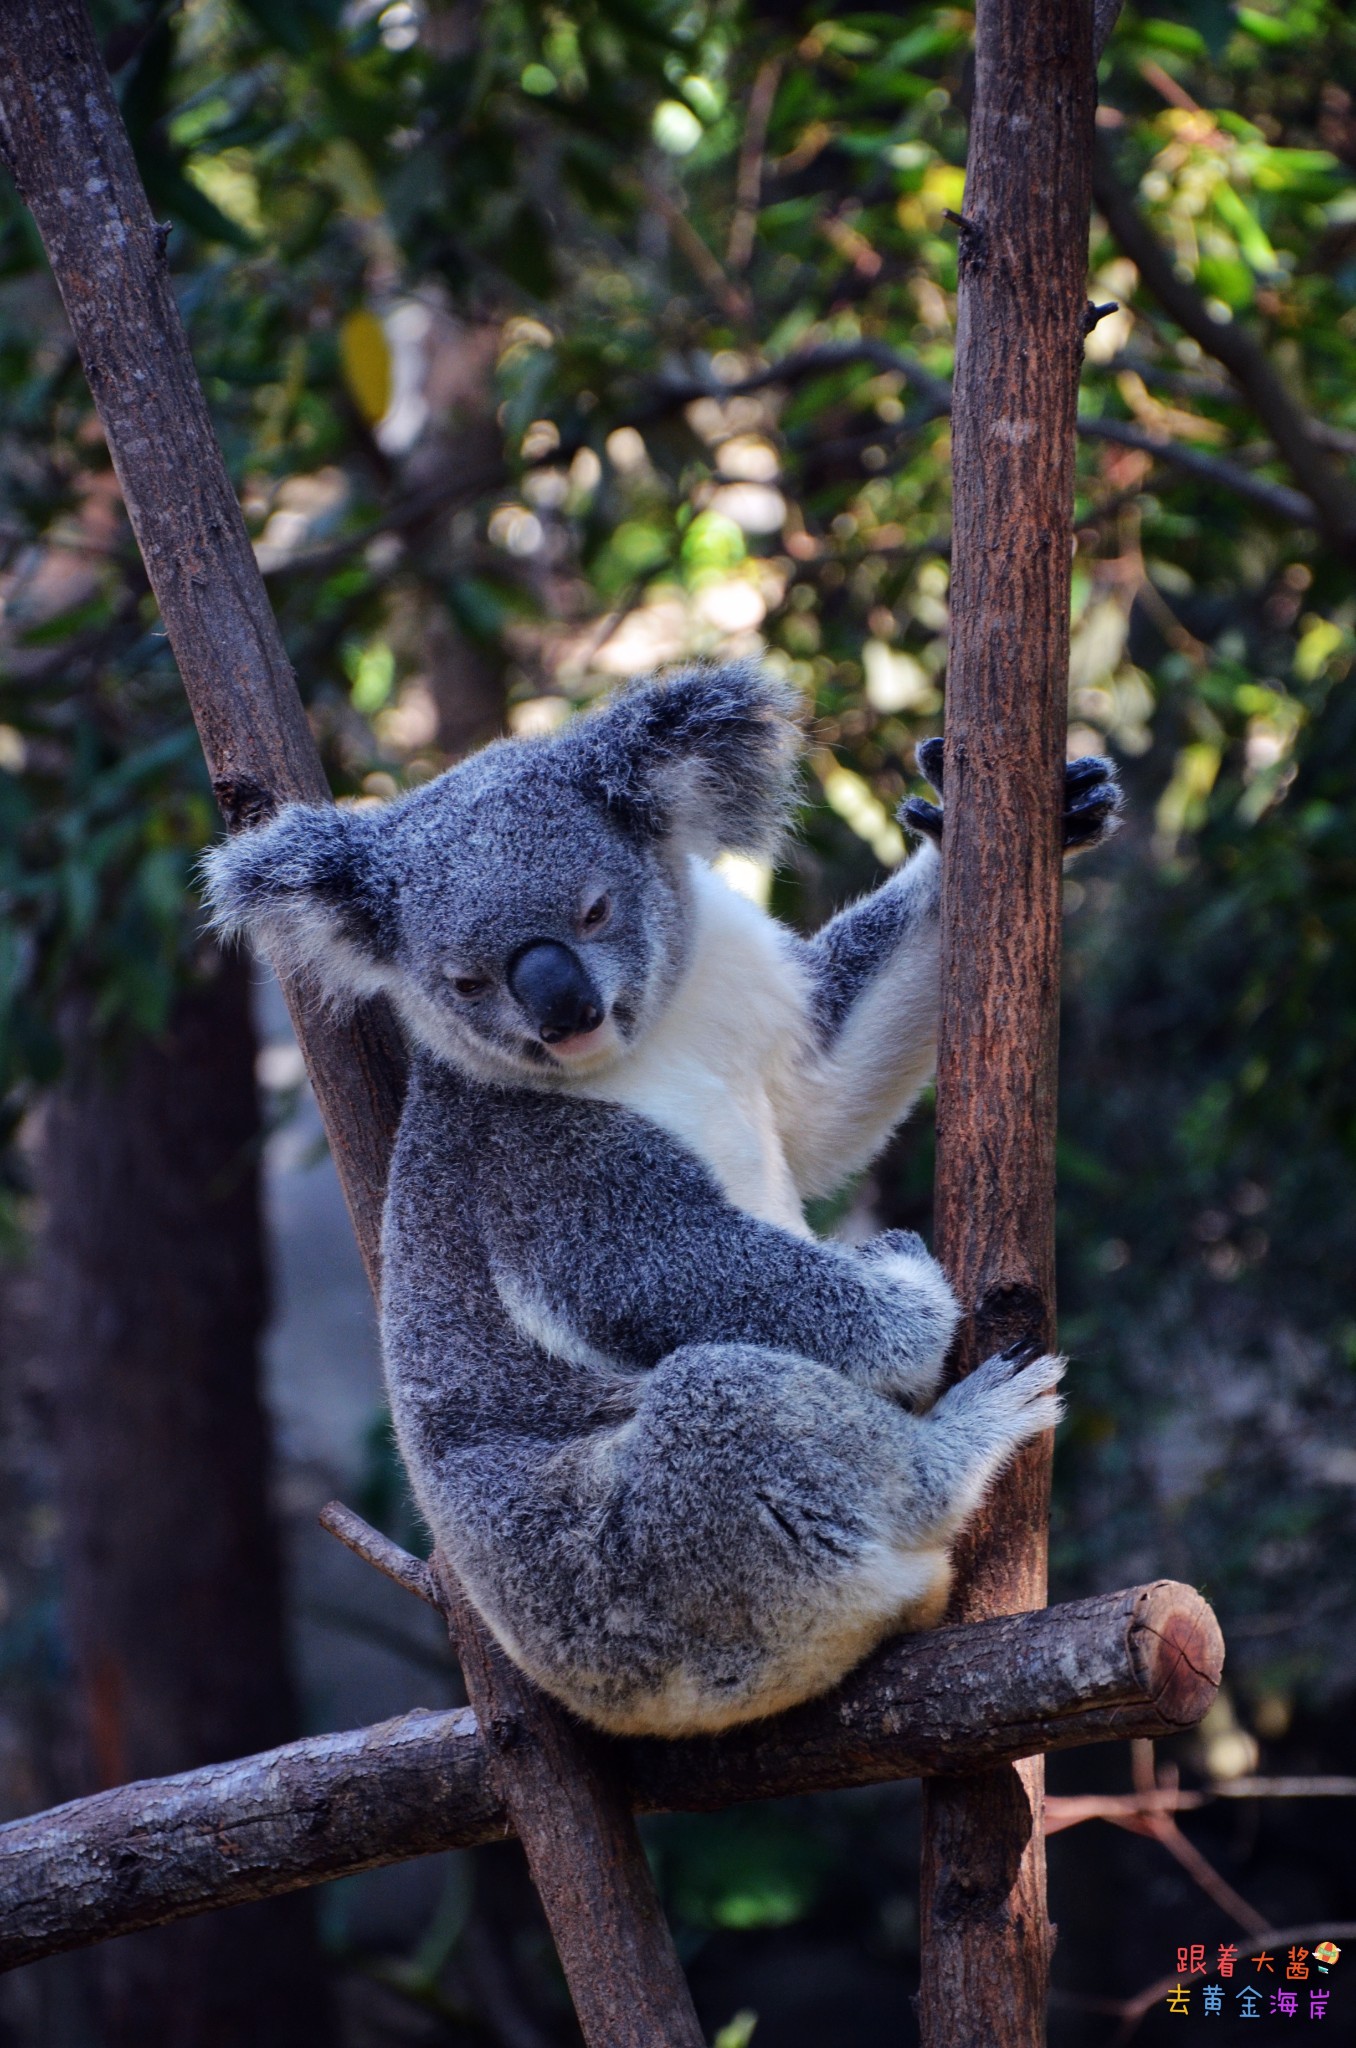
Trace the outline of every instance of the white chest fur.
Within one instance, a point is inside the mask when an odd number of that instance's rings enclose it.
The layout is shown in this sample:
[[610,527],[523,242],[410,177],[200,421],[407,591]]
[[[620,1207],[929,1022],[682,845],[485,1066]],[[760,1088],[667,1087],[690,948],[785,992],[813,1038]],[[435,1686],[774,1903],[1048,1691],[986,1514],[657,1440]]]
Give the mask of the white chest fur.
[[692,862],[697,928],[691,962],[665,1014],[639,1047],[618,1068],[575,1083],[577,1092],[628,1107],[657,1123],[706,1163],[731,1201],[745,1212],[809,1236],[772,1105],[785,1091],[805,1035],[806,999],[799,970],[777,925],[754,904],[729,888],[704,862]]

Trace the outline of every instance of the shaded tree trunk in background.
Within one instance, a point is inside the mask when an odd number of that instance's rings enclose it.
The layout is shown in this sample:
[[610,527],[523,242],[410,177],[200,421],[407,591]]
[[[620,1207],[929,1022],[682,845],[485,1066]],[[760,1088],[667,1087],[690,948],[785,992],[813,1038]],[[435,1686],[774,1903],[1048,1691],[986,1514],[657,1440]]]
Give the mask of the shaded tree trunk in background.
[[[496,363],[503,339],[497,324],[462,321],[443,312],[431,317],[425,352],[424,396],[437,427],[424,435],[402,470],[402,482],[409,488],[431,490],[442,477],[492,474],[504,461],[504,435],[497,416]],[[455,760],[504,733],[508,683],[503,652],[471,636],[450,605],[440,599],[424,607],[419,623],[419,648],[436,714],[436,745]],[[473,563],[445,517],[434,517],[412,540],[423,577],[449,592]],[[466,30],[456,8],[441,16],[444,34],[455,41]]]
[[[135,1043],[120,1060],[94,1072],[78,1050],[88,1031],[72,1031],[72,1069],[50,1103],[42,1143],[47,1308],[67,1615],[88,1790],[257,1751],[296,1732],[295,1705],[284,1646],[278,1545],[268,1495],[269,1441],[259,1384],[259,1345],[267,1307],[259,1195],[259,1126],[247,968],[218,958],[209,981],[182,997],[163,1041]],[[97,1958],[101,2028],[108,2048],[282,2048],[329,2040],[308,1902],[285,1899],[112,1944]]]
[[437,713],[436,742],[441,751],[456,760],[501,735],[505,727],[507,690],[501,664],[492,661],[487,652],[468,638],[446,614],[434,611],[426,616],[424,641],[429,688]]

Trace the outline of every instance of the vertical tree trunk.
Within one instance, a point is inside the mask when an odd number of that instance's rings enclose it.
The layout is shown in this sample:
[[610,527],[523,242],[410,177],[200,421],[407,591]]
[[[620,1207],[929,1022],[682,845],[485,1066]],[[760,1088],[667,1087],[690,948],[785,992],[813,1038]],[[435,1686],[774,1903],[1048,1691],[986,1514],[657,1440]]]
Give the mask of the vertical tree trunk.
[[[1019,1338],[1054,1344],[1054,1160],[1060,923],[1060,813],[1065,740],[1076,396],[1082,353],[1095,86],[1092,0],[978,0],[974,102],[963,216],[953,429],[952,633],[947,684],[941,1034],[938,1075],[937,1247],[968,1312],[959,1369]],[[925,1793],[920,2020],[925,2048],[1030,2048],[1044,2038],[1050,1932],[1046,1918],[1041,1764],[1039,1760],[966,1779],[930,1781]],[[993,1493],[962,1547],[953,1616],[964,1621],[1045,1604],[1050,1445],[1030,1446]]]
[[[240,961],[216,959],[210,980],[181,998],[164,1042],[140,1042],[96,1070],[73,1032],[70,1073],[51,1101],[44,1134],[45,1273],[67,1617],[89,1790],[230,1758],[289,1738],[297,1721],[283,1638],[279,1560],[268,1494],[269,1444],[259,1388],[259,1346],[266,1306],[259,1198],[259,1138],[247,972]],[[114,1943],[99,1955],[101,2026],[108,2048],[260,2048],[326,2041],[319,1970],[307,1901],[287,1899]]]

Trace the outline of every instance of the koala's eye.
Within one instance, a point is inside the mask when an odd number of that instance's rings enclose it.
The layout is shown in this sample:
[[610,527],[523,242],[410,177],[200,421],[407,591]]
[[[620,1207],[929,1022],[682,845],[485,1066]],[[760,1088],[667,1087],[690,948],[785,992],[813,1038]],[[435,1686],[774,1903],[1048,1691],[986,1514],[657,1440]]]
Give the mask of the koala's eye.
[[465,998],[470,999],[483,995],[491,986],[488,977],[472,975],[457,975],[452,977],[453,986],[457,994]]
[[585,911],[581,920],[581,928],[585,931],[597,931],[605,925],[611,913],[611,897],[605,893],[594,900]]

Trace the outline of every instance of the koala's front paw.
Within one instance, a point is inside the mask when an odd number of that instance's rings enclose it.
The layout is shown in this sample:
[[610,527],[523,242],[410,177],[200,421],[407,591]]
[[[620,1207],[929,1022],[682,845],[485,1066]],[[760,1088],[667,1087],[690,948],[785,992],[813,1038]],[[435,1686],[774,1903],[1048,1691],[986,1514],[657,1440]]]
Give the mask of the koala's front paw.
[[[1065,773],[1062,844],[1066,853],[1080,852],[1101,843],[1117,829],[1124,798],[1114,763],[1104,757],[1086,756],[1067,763]],[[899,808],[899,822],[940,847],[944,823],[944,809],[919,798],[910,798]],[[915,752],[919,769],[943,796],[944,748],[940,737],[920,742]]]
[[882,1310],[879,1357],[871,1362],[866,1376],[878,1391],[906,1400],[914,1407],[925,1407],[936,1394],[960,1310],[944,1273],[917,1232],[892,1229],[861,1245],[857,1254],[867,1267]]
[[1066,853],[1078,852],[1102,843],[1118,829],[1124,798],[1114,763],[1105,757],[1084,756],[1066,765],[1063,820],[1063,848]]
[[901,1229],[891,1229],[879,1233],[858,1247],[859,1256],[870,1263],[897,1257],[918,1259],[930,1264],[936,1264],[923,1237],[916,1231]]

